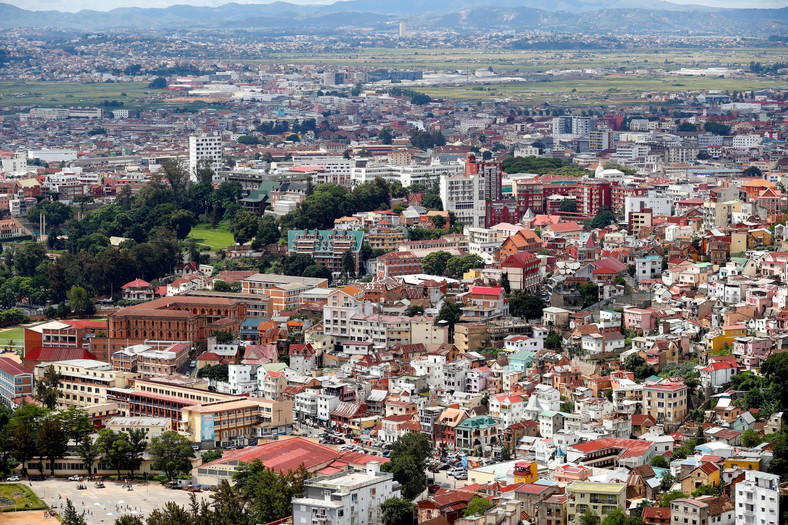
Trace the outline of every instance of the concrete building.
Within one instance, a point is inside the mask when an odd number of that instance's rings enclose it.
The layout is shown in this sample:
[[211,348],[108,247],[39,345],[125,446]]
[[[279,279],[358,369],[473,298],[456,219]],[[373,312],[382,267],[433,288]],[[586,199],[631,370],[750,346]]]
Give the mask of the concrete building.
[[623,483],[607,483],[575,482],[566,487],[567,504],[566,517],[567,523],[578,523],[580,518],[587,510],[591,510],[602,521],[617,508],[626,508],[626,493],[627,485]]
[[683,423],[688,413],[688,387],[682,383],[674,383],[664,382],[653,385],[645,385],[643,388],[643,399],[644,413],[653,417],[660,424],[672,427]]
[[189,137],[189,163],[188,167],[190,176],[193,181],[197,181],[196,176],[198,165],[201,160],[208,160],[210,163],[210,167],[214,172],[214,180],[219,181],[218,175],[222,165],[222,140],[221,136],[207,135],[193,135]]
[[776,475],[747,469],[744,480],[735,484],[736,496],[735,525],[777,525],[780,520],[780,493],[779,489],[780,477]]
[[53,366],[55,371],[61,376],[57,406],[58,409],[67,409],[70,405],[85,408],[108,404],[107,388],[126,388],[129,381],[137,375],[114,370],[111,364],[99,361],[86,359],[72,360],[37,364],[34,370],[34,376],[38,381],[43,377],[48,367]]
[[311,479],[305,482],[303,496],[292,499],[292,519],[294,524],[320,525],[324,524],[341,525],[378,525],[382,523],[382,511],[380,507],[383,502],[392,497],[399,497],[400,491],[399,484],[393,480],[393,474],[379,472],[379,463],[370,462],[363,471],[352,470]]
[[14,410],[20,404],[13,400],[23,396],[33,396],[33,375],[30,371],[14,361],[8,358],[0,357],[0,401],[5,406]]
[[440,196],[444,210],[454,212],[458,221],[468,226],[478,228],[484,227],[485,219],[485,182],[481,175],[472,174],[470,175],[442,175],[440,179]]

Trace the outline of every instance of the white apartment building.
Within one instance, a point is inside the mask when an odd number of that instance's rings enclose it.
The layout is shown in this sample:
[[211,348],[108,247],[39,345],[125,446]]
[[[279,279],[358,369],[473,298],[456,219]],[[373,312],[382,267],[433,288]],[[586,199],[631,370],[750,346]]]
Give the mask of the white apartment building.
[[306,480],[304,484],[304,495],[292,500],[292,524],[297,525],[380,525],[382,521],[381,504],[390,498],[400,496],[400,483],[394,482],[392,474],[380,472],[379,462],[369,462],[364,471],[352,470]]
[[639,282],[645,279],[654,279],[659,277],[662,272],[662,258],[657,256],[647,256],[649,257],[636,258],[635,261],[636,271],[635,276],[638,282]]
[[458,175],[452,176],[444,175],[440,177],[440,196],[444,210],[454,212],[458,221],[468,226],[479,228],[484,227],[485,210],[485,186],[483,178],[475,175]]
[[752,134],[746,134],[744,135],[737,135],[733,136],[732,140],[732,144],[733,148],[738,149],[747,149],[756,147],[760,144],[762,139],[760,135]]
[[410,318],[402,316],[374,314],[354,314],[349,321],[349,331],[350,339],[354,341],[370,341],[377,349],[388,349],[397,344],[411,344],[410,335]]
[[196,181],[196,176],[198,164],[201,160],[206,159],[210,161],[210,166],[214,173],[214,180],[219,181],[218,175],[222,165],[222,140],[221,136],[211,135],[193,135],[189,137],[189,172],[193,181]]
[[356,160],[350,171],[350,182],[353,186],[372,181],[379,176],[388,182],[400,182],[404,188],[416,184],[423,184],[430,186],[443,175],[458,175],[464,173],[464,165],[457,163],[439,163],[427,165],[413,165],[375,164],[367,160]]
[[[329,294],[327,302],[323,307],[324,329],[324,334],[350,338],[350,319],[357,314],[372,313],[372,303],[363,300],[363,294],[357,287],[349,287],[346,289],[337,289]],[[352,289],[352,293],[347,291]]]
[[630,213],[636,213],[646,209],[652,209],[653,216],[670,216],[672,212],[673,199],[666,195],[659,195],[654,191],[649,191],[645,196],[629,196],[625,198],[625,220],[628,220]]
[[65,409],[72,405],[84,408],[107,404],[107,389],[113,387],[126,388],[130,378],[135,378],[136,374],[114,370],[112,365],[101,361],[86,359],[77,359],[47,363],[40,363],[34,367],[34,377],[36,382],[41,380],[49,366],[53,366],[55,371],[61,376],[59,389],[57,409]]
[[779,484],[781,479],[778,475],[749,470],[745,472],[745,480],[736,484],[736,494],[735,525],[775,525],[779,524],[780,512],[779,505],[780,499]]

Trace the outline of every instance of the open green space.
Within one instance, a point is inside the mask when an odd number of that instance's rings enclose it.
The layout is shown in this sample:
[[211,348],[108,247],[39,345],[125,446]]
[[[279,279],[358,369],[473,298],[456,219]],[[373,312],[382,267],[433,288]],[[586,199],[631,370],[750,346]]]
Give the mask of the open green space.
[[559,78],[549,81],[506,83],[497,83],[491,81],[481,85],[453,85],[422,87],[416,89],[433,97],[467,100],[514,98],[538,104],[548,101],[555,104],[584,104],[599,103],[623,105],[628,104],[646,104],[662,101],[657,98],[649,98],[644,92],[670,93],[691,90],[724,90],[736,91],[771,88],[778,88],[787,84],[786,82],[763,79],[714,78],[689,76],[625,75],[618,75],[599,78],[563,80]]
[[11,329],[0,331],[0,348],[3,348],[7,346],[23,346],[24,340],[24,327],[17,327]]
[[0,81],[0,105],[72,106],[89,105],[96,105],[106,101],[116,100],[124,103],[124,108],[138,98],[156,90],[148,90],[146,83],[85,83],[63,82],[34,82]]
[[30,488],[22,484],[2,484],[0,487],[0,512],[12,512],[16,510],[40,510],[48,508],[33,492]]
[[221,249],[225,249],[229,246],[234,244],[233,234],[223,227],[216,228],[212,228],[208,225],[200,225],[192,229],[187,238],[192,238],[200,245],[209,247],[213,252]]

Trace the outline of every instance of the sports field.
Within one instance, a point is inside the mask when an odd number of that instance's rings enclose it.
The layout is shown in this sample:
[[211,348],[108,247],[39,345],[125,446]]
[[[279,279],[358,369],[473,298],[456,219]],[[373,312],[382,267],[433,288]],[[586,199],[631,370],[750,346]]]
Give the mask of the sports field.
[[[35,510],[47,508],[46,504],[29,488],[23,484],[19,483],[5,484],[0,485],[0,511],[7,512],[13,512],[17,510]],[[0,518],[1,523],[3,518]]]
[[208,225],[202,225],[192,229],[187,238],[193,238],[200,245],[209,247],[212,251],[216,251],[220,249],[224,249],[234,244],[233,233],[221,228],[212,228]]
[[7,346],[23,346],[24,340],[24,328],[20,326],[15,328],[0,331],[0,349],[1,349]]

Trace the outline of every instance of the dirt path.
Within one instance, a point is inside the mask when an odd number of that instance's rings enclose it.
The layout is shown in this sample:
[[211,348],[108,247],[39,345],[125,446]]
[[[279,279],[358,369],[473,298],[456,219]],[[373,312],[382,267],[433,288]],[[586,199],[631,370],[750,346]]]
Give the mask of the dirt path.
[[0,525],[30,525],[47,524],[56,525],[59,523],[56,518],[52,517],[45,518],[43,509],[38,511],[30,511],[8,512],[0,514]]

